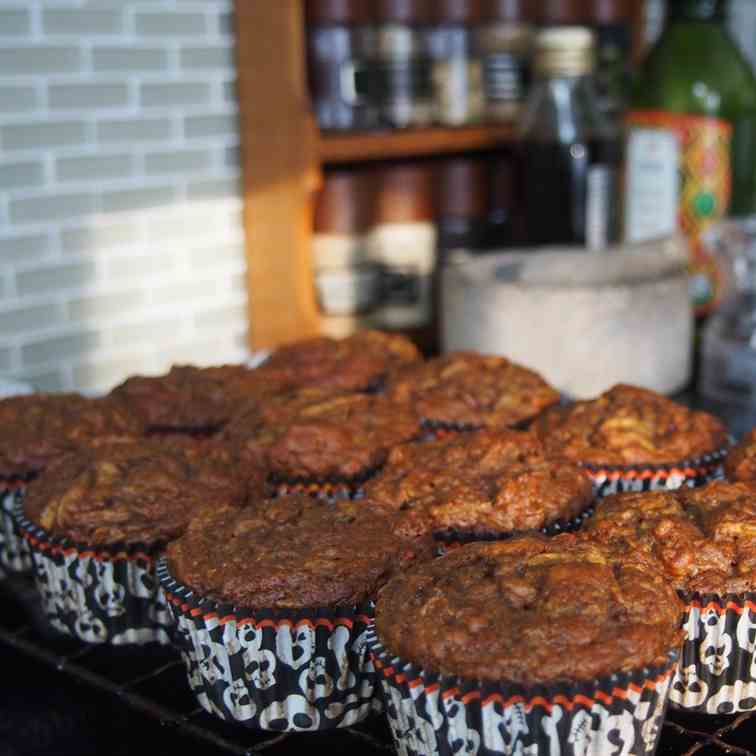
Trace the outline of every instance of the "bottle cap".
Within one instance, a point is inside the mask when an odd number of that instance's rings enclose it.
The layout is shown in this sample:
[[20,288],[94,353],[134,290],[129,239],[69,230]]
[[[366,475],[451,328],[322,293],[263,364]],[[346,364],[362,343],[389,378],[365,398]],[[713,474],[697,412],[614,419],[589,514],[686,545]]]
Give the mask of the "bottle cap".
[[313,26],[320,25],[324,26],[335,25],[352,25],[369,24],[371,19],[370,6],[370,0],[306,0],[305,11],[307,24]]
[[364,233],[369,227],[372,211],[373,171],[336,170],[325,172],[323,185],[316,197],[314,215],[314,232],[319,233],[326,233],[348,235]]
[[481,16],[485,21],[493,22],[528,23],[534,22],[538,16],[537,10],[538,0],[482,0]]
[[396,24],[419,25],[430,23],[432,0],[374,0],[374,19],[380,24],[392,23]]
[[440,24],[472,25],[479,22],[481,15],[481,4],[480,0],[437,0],[433,4],[433,12],[432,19],[433,23]]
[[587,7],[589,0],[542,0],[538,4],[538,8],[535,21],[541,25],[568,25],[581,24],[592,18],[590,11]]
[[428,163],[413,162],[386,165],[381,171],[377,181],[374,223],[378,224],[385,223],[406,223],[430,220],[435,218],[434,195],[434,171]]
[[536,72],[543,75],[561,76],[575,76],[590,73],[594,67],[595,38],[592,30],[586,27],[574,26],[546,28],[536,35],[535,46],[534,68]]

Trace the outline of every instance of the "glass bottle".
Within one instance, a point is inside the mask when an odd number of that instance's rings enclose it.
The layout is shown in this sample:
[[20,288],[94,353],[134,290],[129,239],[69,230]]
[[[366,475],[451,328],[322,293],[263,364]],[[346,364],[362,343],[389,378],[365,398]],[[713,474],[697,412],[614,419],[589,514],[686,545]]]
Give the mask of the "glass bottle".
[[720,298],[721,285],[716,263],[701,241],[702,234],[729,212],[738,216],[756,210],[756,81],[749,65],[725,28],[726,0],[669,0],[667,17],[663,33],[644,62],[634,87],[631,110],[627,118],[627,153],[624,225],[627,240],[638,241],[670,233],[679,227],[690,240],[691,291],[697,314],[704,315],[715,308]]
[[520,208],[520,243],[524,245],[577,245],[600,250],[616,240],[616,182],[619,153],[619,137],[615,130],[599,111],[593,78],[594,56],[594,35],[589,29],[582,27],[556,27],[540,31],[536,38],[534,64],[535,80],[520,124],[517,151],[517,167]]

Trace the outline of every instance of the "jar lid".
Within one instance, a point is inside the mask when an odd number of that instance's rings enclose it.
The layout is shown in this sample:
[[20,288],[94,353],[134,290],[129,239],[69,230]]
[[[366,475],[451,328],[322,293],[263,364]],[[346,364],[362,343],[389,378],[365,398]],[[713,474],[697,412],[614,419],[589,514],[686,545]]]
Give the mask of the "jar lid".
[[538,16],[538,0],[482,0],[481,16],[485,21],[494,22],[529,23],[535,21]]
[[439,24],[448,24],[471,25],[479,22],[481,17],[481,0],[437,0],[433,5],[433,11],[432,22]]
[[444,160],[439,167],[439,215],[443,218],[485,218],[488,212],[488,175],[487,164],[482,158],[460,157]]
[[538,4],[536,22],[541,25],[553,25],[580,24],[592,19],[591,12],[588,6],[590,0],[541,0]]
[[548,75],[582,75],[592,72],[594,65],[594,49],[595,39],[593,31],[587,27],[575,26],[546,28],[536,34],[535,45],[534,67],[537,73]]
[[375,0],[373,4],[375,20],[379,23],[392,23],[413,25],[430,23],[432,15],[431,11],[432,5],[431,0]]
[[321,233],[343,234],[347,235],[364,233],[369,227],[372,213],[373,171],[336,170],[325,172],[322,188],[316,196],[314,214],[314,232]]
[[634,0],[592,0],[589,12],[589,16],[595,24],[605,24],[628,23],[632,21],[635,3]]
[[371,19],[370,0],[306,0],[305,5],[306,20],[308,25],[346,25],[369,24]]
[[429,163],[411,162],[413,163],[399,163],[385,166],[377,179],[374,223],[379,224],[383,223],[412,222],[430,220],[435,218],[434,195],[434,172]]

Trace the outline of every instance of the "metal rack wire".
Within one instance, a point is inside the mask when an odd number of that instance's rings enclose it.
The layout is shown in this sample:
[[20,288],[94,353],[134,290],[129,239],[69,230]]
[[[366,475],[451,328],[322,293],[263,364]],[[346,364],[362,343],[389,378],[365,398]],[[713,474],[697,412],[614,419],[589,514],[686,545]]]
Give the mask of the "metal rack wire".
[[[311,747],[332,752],[354,753],[376,756],[393,752],[389,730],[382,719],[377,718],[363,725],[325,733],[273,733],[252,731],[217,720],[199,708],[187,688],[182,661],[170,649],[145,647],[135,653],[133,649],[88,646],[56,636],[45,627],[36,611],[36,599],[30,584],[18,581],[6,581],[0,590],[0,643],[46,664],[64,674],[118,699],[135,711],[172,727],[182,734],[219,751],[238,756],[250,756],[261,753],[275,755],[308,753]],[[756,712],[730,716],[702,716],[669,710],[657,756],[714,756],[725,754],[736,756],[756,756]]]

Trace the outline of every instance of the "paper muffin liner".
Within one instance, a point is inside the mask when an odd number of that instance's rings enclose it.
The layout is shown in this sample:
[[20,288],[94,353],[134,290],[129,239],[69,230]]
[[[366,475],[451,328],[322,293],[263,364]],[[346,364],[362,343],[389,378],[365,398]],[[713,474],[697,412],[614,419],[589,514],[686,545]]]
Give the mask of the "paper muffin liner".
[[156,643],[169,646],[172,627],[170,613],[156,575],[155,562],[163,547],[141,544],[118,544],[103,546],[90,546],[52,535],[25,517],[22,501],[17,501],[14,507],[14,519],[19,532],[29,547],[33,564],[33,573],[44,613],[53,628],[87,643],[118,645]]
[[336,499],[357,498],[363,495],[363,487],[366,482],[378,474],[382,466],[375,466],[357,476],[350,477],[340,476],[334,476],[326,479],[322,478],[312,478],[301,476],[287,476],[274,473],[270,475],[267,484],[270,494],[276,497],[297,494],[302,494],[317,498],[332,500]]
[[756,592],[741,594],[682,594],[687,605],[683,625],[686,634],[681,653],[679,668],[674,678],[669,699],[674,706],[691,711],[710,714],[732,714],[756,709]]
[[30,478],[16,478],[0,477],[0,579],[9,574],[20,574],[32,572],[32,559],[27,544],[17,531],[13,514],[15,505],[23,496]]
[[593,465],[585,463],[580,463],[593,480],[595,494],[602,497],[617,493],[663,490],[674,490],[685,486],[696,487],[723,476],[723,461],[731,447],[727,446],[711,453],[672,464],[642,465]]
[[671,651],[666,665],[621,673],[587,683],[527,687],[506,683],[492,683],[431,673],[390,653],[379,640],[373,622],[368,630],[368,645],[384,692],[386,711],[398,753],[402,756],[449,756],[462,753],[489,756],[508,754],[539,756],[604,756],[608,754],[653,754],[659,741],[671,682],[677,659],[677,651]]
[[185,664],[190,688],[204,710],[224,720],[236,722],[250,728],[286,732],[348,727],[381,710],[381,702],[373,666],[367,653],[367,628],[373,614],[373,602],[351,607],[292,610],[249,610],[195,595],[192,589],[172,578],[164,557],[158,564],[157,571],[176,625],[175,640]]

